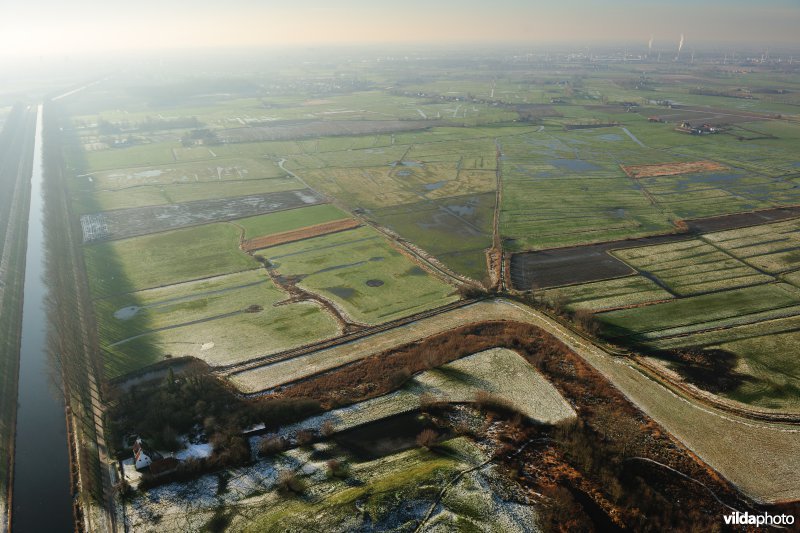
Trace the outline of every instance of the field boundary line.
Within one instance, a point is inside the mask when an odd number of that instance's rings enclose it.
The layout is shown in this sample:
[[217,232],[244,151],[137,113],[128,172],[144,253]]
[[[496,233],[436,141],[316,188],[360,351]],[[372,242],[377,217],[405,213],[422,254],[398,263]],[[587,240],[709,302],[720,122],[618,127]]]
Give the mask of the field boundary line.
[[319,351],[329,349],[380,333],[449,311],[468,306],[478,302],[483,299],[464,299],[436,308],[367,328],[284,351],[253,358],[240,363],[214,367],[213,371],[217,374],[227,377],[259,368]]

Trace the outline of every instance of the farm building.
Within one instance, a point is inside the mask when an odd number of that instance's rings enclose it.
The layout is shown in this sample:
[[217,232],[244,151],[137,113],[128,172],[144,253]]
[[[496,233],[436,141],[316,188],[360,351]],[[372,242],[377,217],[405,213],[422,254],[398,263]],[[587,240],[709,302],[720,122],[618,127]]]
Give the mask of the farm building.
[[701,126],[694,126],[690,123],[685,121],[681,123],[682,124],[674,129],[680,132],[687,133],[695,135],[703,135],[716,133],[720,130],[710,124],[706,123]]
[[134,463],[136,470],[141,470],[148,467],[153,463],[150,457],[144,450],[141,439],[137,438],[133,446],[134,459]]

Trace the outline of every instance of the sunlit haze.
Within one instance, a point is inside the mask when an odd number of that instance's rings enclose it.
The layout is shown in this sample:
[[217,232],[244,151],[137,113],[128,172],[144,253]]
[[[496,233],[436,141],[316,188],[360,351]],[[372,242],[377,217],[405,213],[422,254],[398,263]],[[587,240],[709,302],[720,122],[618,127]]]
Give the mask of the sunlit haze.
[[234,0],[224,3],[201,0],[192,3],[143,0],[135,2],[84,0],[69,2],[44,0],[37,2],[4,2],[0,9],[0,59],[55,58],[77,55],[104,55],[111,52],[210,47],[214,48],[311,44],[407,43],[576,42],[645,42],[653,34],[656,47],[672,48],[681,33],[687,35],[687,46],[700,43],[729,42],[758,45],[794,44],[800,21],[800,7],[796,1],[776,0],[756,3],[726,0],[661,2],[622,0],[604,1],[576,0],[548,1],[498,0],[493,2],[441,0],[435,2],[419,0],[400,2],[298,0],[290,2]]

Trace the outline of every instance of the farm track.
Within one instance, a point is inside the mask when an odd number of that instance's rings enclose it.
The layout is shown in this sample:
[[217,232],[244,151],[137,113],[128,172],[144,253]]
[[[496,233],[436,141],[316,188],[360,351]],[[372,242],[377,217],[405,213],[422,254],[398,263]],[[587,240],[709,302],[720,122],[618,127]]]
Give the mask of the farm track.
[[505,291],[506,287],[506,276],[504,255],[502,247],[502,239],[500,233],[500,214],[502,203],[502,168],[501,164],[502,152],[502,148],[498,137],[494,139],[496,151],[496,167],[495,171],[496,183],[496,188],[495,203],[493,211],[492,234],[492,248],[486,252],[487,258],[487,269],[489,273],[491,288],[496,290]]

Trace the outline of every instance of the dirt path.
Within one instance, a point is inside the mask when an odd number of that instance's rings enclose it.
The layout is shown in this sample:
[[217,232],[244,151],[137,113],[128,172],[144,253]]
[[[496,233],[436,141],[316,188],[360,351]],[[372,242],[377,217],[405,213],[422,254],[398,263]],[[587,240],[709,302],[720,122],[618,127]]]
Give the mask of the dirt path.
[[644,148],[649,148],[644,144],[636,137],[625,127],[621,127],[622,131],[630,138],[636,143],[640,146]]
[[504,291],[506,290],[505,268],[505,264],[500,231],[500,217],[502,205],[502,168],[501,164],[502,152],[502,148],[498,138],[494,139],[496,150],[496,192],[495,203],[493,212],[492,247],[486,251],[487,261],[487,265],[490,281],[490,289]]

